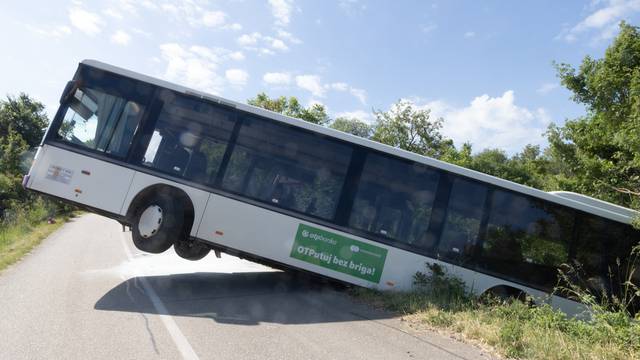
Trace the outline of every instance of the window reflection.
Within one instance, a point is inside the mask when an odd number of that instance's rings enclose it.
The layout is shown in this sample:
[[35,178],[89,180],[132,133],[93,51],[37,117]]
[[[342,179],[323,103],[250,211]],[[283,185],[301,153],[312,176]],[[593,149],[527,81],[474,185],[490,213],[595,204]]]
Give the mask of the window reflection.
[[70,143],[120,157],[125,157],[131,145],[133,136],[142,116],[144,107],[134,102],[90,88],[82,88],[75,91],[68,104],[63,121],[58,131],[58,137]]
[[478,239],[480,225],[487,193],[487,186],[479,183],[466,180],[457,177],[453,182],[450,195],[447,209],[447,213],[438,250],[440,258],[450,259],[459,262],[464,262],[473,255],[474,247]]
[[423,165],[399,160],[374,154],[369,154],[366,160],[349,221],[351,227],[373,233],[420,248],[429,248],[432,244],[427,234],[440,173]]
[[266,202],[276,206],[327,219],[333,219],[344,182],[352,151],[349,146],[297,129],[256,118],[245,118],[225,173],[222,185],[224,189]]

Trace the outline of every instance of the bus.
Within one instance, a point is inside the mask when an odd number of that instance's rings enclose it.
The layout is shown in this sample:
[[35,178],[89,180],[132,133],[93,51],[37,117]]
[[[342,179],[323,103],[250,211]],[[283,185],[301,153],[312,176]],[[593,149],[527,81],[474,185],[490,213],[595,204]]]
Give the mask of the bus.
[[23,178],[23,187],[88,209],[130,226],[134,246],[148,253],[160,253],[172,248],[182,258],[199,261],[212,249],[280,268],[300,270],[359,286],[385,290],[409,290],[416,272],[425,270],[425,264],[437,264],[461,279],[477,294],[491,293],[526,294],[570,313],[575,312],[577,302],[553,293],[559,265],[579,261],[590,283],[596,288],[608,285],[609,270],[620,257],[624,261],[640,236],[629,224],[638,212],[576,193],[562,192],[549,193],[314,124],[177,85],[94,60],[82,61],[61,95],[60,106],[43,139],[28,174]]

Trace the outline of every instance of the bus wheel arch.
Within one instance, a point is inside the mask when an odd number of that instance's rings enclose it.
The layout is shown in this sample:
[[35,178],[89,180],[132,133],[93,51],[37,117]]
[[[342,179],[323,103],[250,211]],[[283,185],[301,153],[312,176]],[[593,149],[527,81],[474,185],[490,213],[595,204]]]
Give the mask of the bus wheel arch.
[[153,253],[160,253],[169,249],[175,242],[188,239],[194,220],[194,209],[192,201],[183,190],[166,184],[157,184],[148,187],[139,192],[131,202],[127,211],[126,217],[131,226],[133,241],[136,247],[143,251]]
[[532,298],[525,290],[515,287],[507,285],[498,285],[487,289],[480,296],[484,301],[489,302],[497,300],[503,302],[519,301],[529,305],[534,305]]

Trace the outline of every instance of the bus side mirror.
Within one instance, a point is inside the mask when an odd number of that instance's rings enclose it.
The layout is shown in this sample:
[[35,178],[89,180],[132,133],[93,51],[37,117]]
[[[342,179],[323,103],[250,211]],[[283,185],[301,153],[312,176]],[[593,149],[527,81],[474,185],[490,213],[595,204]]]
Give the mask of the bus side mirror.
[[68,82],[67,83],[60,98],[60,104],[62,104],[66,102],[69,98],[71,96],[75,93],[75,91],[78,87],[78,83],[76,80],[72,80]]

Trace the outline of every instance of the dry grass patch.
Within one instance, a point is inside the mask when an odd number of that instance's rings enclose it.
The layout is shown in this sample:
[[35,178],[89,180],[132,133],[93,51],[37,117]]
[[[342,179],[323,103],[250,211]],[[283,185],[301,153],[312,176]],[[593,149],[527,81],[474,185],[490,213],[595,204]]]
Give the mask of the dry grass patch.
[[546,305],[532,307],[519,301],[507,302],[491,302],[481,301],[467,292],[459,280],[440,275],[421,275],[416,277],[417,281],[416,291],[403,293],[393,292],[383,292],[365,289],[359,289],[352,291],[355,297],[373,305],[398,313],[414,328],[435,330],[477,345],[494,354],[507,358],[532,359],[617,359],[623,360],[640,359],[640,318],[632,319],[626,314],[618,312],[595,312],[589,322],[567,317],[564,313],[557,311]]

